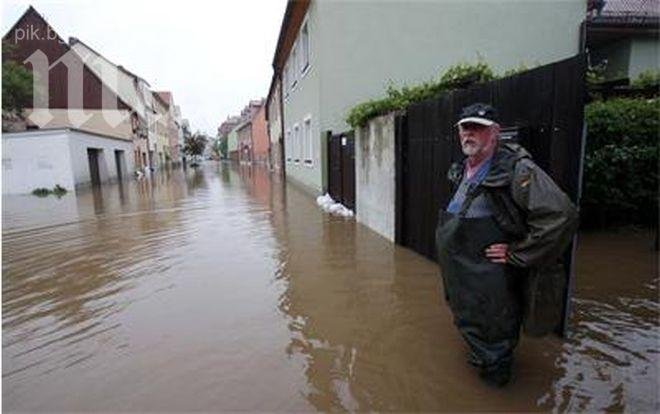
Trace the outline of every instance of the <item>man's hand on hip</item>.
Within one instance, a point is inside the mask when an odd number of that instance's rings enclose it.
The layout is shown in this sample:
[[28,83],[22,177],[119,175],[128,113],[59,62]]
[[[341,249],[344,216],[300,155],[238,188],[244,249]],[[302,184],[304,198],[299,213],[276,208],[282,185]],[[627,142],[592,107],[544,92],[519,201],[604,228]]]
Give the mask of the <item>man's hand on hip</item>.
[[491,262],[496,263],[505,264],[507,261],[508,244],[500,243],[498,244],[493,244],[485,249],[485,255]]

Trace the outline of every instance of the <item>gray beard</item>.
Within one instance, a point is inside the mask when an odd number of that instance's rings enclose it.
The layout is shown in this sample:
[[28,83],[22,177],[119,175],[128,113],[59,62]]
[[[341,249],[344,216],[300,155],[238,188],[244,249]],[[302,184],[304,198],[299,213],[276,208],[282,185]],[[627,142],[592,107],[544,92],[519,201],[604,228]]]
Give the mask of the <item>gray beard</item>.
[[472,156],[478,153],[480,149],[478,145],[462,145],[462,152],[467,156]]

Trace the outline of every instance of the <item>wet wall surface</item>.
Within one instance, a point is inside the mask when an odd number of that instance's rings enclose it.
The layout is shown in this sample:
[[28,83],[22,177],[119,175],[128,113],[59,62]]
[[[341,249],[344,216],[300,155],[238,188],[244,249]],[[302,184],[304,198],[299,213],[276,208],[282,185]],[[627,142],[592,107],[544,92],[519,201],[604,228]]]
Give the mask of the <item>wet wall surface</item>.
[[578,252],[576,294],[569,338],[521,339],[514,368],[514,382],[502,389],[487,387],[464,361],[466,349],[454,327],[441,290],[437,265],[411,251],[394,245],[354,220],[330,216],[318,209],[313,198],[262,169],[210,163],[203,168],[158,173],[152,180],[124,182],[61,197],[3,196],[2,286],[3,300],[3,410],[8,411],[344,411],[660,411],[658,391],[660,334],[657,260],[650,231],[630,231],[581,234]]

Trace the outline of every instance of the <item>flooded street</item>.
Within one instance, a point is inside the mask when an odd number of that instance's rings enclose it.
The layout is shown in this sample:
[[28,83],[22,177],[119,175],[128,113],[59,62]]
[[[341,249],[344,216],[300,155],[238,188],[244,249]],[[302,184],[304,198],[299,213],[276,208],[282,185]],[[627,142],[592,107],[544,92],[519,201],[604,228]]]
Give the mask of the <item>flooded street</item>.
[[159,173],[151,180],[115,184],[62,197],[3,196],[3,409],[7,411],[339,411],[606,411],[650,412],[660,410],[658,391],[660,339],[657,263],[651,232],[591,233],[580,235],[572,333],[568,339],[523,337],[517,352],[514,383],[503,389],[489,388],[464,361],[465,348],[442,296],[436,264],[407,249],[396,247],[361,224],[321,212],[312,198],[290,184],[286,186],[262,169],[209,163],[202,169]]

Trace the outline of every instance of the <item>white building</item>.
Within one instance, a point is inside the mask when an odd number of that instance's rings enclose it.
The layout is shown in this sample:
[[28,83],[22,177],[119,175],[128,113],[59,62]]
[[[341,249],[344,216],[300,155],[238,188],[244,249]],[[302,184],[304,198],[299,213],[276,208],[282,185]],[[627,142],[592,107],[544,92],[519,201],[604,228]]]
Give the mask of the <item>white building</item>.
[[134,169],[132,153],[133,145],[131,139],[124,139],[68,128],[36,130],[2,134],[2,194],[18,194],[29,193],[38,188],[52,188],[59,185],[69,190],[93,183],[98,184],[127,177]]

